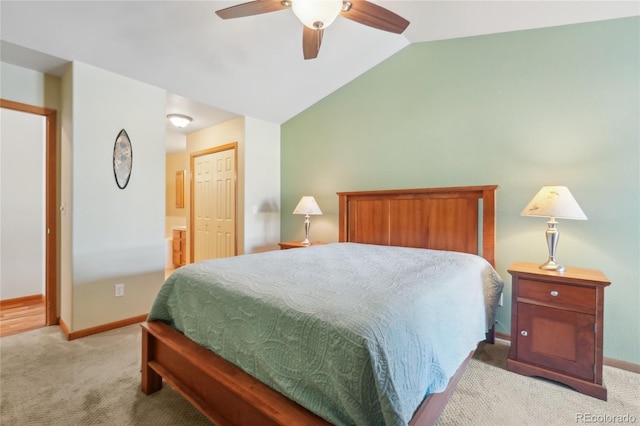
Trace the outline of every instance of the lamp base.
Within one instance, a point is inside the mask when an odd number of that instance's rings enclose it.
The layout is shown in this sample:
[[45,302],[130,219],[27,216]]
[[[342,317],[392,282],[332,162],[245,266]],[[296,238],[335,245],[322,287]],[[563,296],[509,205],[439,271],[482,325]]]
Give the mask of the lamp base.
[[547,262],[539,266],[540,269],[544,270],[560,272],[565,272],[565,267],[555,261],[555,256],[557,245],[559,238],[559,232],[557,228],[557,223],[554,217],[550,217],[550,219],[547,223],[547,230],[545,231],[545,235],[547,243],[549,255]]
[[565,271],[565,267],[554,260],[553,259],[549,259],[548,261],[543,264],[539,266],[540,269],[545,270],[560,272],[564,272]]
[[305,223],[304,221],[305,231],[305,237],[303,241],[301,243],[304,245],[310,245],[309,235],[310,227],[310,216],[307,214],[305,217]]

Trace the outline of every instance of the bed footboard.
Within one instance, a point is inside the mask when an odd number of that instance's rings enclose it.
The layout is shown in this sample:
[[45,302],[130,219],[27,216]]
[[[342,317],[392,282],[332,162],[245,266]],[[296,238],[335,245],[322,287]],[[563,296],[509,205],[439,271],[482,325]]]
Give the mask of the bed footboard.
[[[242,425],[251,424],[289,426],[331,426],[326,421],[262,383],[214,353],[197,344],[162,322],[142,322],[142,375],[141,386],[143,393],[148,395],[161,389],[163,380],[182,395],[211,421],[219,426]],[[430,426],[435,424],[472,357],[472,352],[451,379],[446,390],[441,393],[429,395],[417,410],[410,424],[412,426]]]
[[309,425],[328,426],[329,423],[265,385],[214,353],[200,346],[166,324],[158,322],[142,322],[142,390],[146,395],[162,389],[162,379],[181,394],[216,425]]

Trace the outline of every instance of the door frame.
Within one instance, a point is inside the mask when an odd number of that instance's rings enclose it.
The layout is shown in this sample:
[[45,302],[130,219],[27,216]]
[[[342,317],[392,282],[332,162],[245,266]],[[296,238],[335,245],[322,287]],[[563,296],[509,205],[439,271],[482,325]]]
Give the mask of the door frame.
[[190,158],[190,225],[189,233],[190,263],[193,263],[195,258],[195,232],[194,228],[195,218],[195,181],[194,176],[196,158],[202,156],[230,150],[234,150],[234,198],[235,202],[234,211],[234,255],[237,255],[237,241],[238,235],[237,231],[238,223],[238,193],[237,189],[238,163],[238,142],[234,142],[222,145],[191,153]]
[[47,326],[58,324],[58,314],[57,257],[58,250],[57,237],[57,167],[57,111],[52,109],[30,105],[4,99],[0,99],[0,108],[23,112],[43,116],[45,120],[45,224],[46,228],[45,241],[45,320]]

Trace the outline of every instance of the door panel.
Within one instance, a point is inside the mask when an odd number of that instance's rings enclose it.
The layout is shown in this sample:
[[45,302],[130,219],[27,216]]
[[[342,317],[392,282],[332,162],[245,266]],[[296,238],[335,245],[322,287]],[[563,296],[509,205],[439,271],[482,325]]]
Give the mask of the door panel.
[[216,250],[215,257],[227,257],[235,255],[235,152],[232,150],[227,150],[214,154],[216,162],[216,172],[214,177],[216,184],[217,191],[212,196],[216,207],[215,212],[216,224]]
[[530,304],[518,302],[518,312],[517,357],[524,361],[547,366],[589,380],[593,380],[595,357],[594,347],[595,337],[594,327],[595,319],[593,315]]
[[234,256],[236,252],[236,170],[235,149],[224,150],[196,156],[194,160],[194,182],[195,190],[193,219],[194,225],[194,252],[191,258],[195,261],[223,257]]
[[211,210],[212,210],[210,201],[212,197],[212,185],[213,167],[211,155],[202,156],[196,157],[195,162],[194,178],[195,184],[194,209],[194,228],[195,232],[194,245],[194,261],[199,261],[205,259],[211,258],[213,250],[210,250],[210,246],[208,242],[211,240],[210,233],[212,226]]

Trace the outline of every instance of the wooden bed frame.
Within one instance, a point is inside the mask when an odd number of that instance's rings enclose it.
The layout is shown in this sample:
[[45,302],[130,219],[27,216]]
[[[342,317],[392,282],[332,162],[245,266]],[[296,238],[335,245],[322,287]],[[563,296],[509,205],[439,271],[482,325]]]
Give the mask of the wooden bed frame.
[[[350,192],[339,192],[339,241],[440,249],[480,254],[495,266],[495,194],[498,185],[482,186]],[[197,344],[164,323],[156,321],[142,323],[142,391],[147,395],[161,389],[163,380],[180,393],[217,426],[237,425],[270,425],[293,426],[329,425],[329,423],[254,378],[214,353]],[[415,413],[409,425],[422,426],[435,424],[471,358],[471,352],[450,381],[446,391],[428,396]],[[493,343],[493,329],[488,333],[487,340]]]

